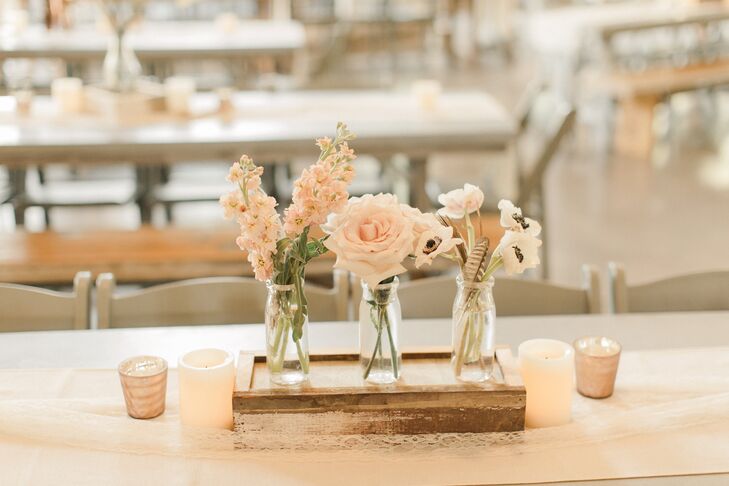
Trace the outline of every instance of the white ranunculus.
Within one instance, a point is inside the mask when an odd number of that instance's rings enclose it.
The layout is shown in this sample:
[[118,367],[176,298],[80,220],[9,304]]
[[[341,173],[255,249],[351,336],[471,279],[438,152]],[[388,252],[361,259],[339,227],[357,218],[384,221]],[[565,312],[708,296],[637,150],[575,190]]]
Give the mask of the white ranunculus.
[[501,226],[511,231],[528,233],[534,236],[538,236],[541,231],[541,225],[536,221],[530,218],[526,218],[523,216],[521,208],[515,206],[510,200],[503,199],[498,202],[498,208],[501,212],[500,217],[500,222]]
[[503,260],[503,265],[507,275],[519,274],[523,273],[526,269],[534,268],[540,263],[539,252],[539,248],[542,242],[532,234],[525,232],[507,230],[501,240],[497,249]]
[[351,198],[342,211],[329,215],[327,223],[321,227],[329,236],[323,244],[338,256],[334,267],[348,270],[359,276],[372,288],[387,278],[397,275],[407,270],[401,263],[414,249],[416,234],[414,230],[415,223],[406,210],[408,206],[399,204],[397,198],[390,194],[379,194],[375,196],[369,194],[359,198]]
[[466,183],[463,188],[456,189],[444,194],[441,194],[438,198],[439,203],[445,206],[437,212],[450,218],[457,219],[463,218],[467,215],[480,209],[483,204],[484,198],[484,194],[477,186]]

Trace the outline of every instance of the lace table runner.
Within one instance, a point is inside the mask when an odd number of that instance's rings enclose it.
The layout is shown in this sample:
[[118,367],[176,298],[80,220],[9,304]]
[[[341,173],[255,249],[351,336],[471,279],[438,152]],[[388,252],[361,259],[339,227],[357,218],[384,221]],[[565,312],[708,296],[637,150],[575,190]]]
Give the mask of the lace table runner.
[[[0,370],[0,444],[22,439],[36,447],[63,448],[134,456],[151,454],[163,459],[200,461],[235,461],[236,467],[270,465],[269,475],[285,472],[288,480],[300,473],[312,477],[321,474],[320,483],[335,482],[336,473],[327,468],[316,470],[315,464],[336,464],[344,473],[361,469],[363,474],[401,476],[399,482],[431,483],[458,482],[527,482],[729,472],[729,348],[690,349],[624,353],[614,397],[603,400],[590,400],[575,394],[573,423],[562,427],[497,434],[443,434],[420,436],[272,436],[264,432],[247,434],[240,441],[232,432],[185,428],[179,424],[177,401],[177,378],[175,370],[170,370],[167,413],[157,419],[142,422],[127,417],[115,370]],[[349,482],[353,484],[368,477],[354,474]]]

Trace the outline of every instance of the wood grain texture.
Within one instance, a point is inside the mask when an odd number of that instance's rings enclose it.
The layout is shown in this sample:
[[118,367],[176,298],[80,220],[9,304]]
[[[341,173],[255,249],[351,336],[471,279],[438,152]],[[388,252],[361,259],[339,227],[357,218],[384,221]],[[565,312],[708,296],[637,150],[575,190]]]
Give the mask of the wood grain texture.
[[252,369],[246,361],[239,369],[239,381],[251,384],[250,389],[237,388],[232,399],[238,431],[247,431],[252,423],[259,427],[264,422],[267,433],[380,434],[406,434],[523,431],[526,394],[515,369],[509,348],[499,348],[493,380],[480,384],[461,383],[454,378],[450,365],[450,354],[439,350],[423,350],[404,355],[402,379],[396,384],[381,386],[366,383],[362,378],[356,354],[326,354],[326,360],[312,359],[312,368],[309,382],[301,387],[287,388],[271,384],[265,362],[256,362]]
[[[77,271],[90,271],[94,277],[101,273],[109,272],[115,275],[117,282],[126,283],[161,282],[192,278],[218,276],[252,276],[252,270],[246,259],[246,255],[234,244],[238,229],[232,224],[215,229],[187,229],[171,227],[160,229],[146,226],[134,231],[101,231],[77,233],[61,233],[53,232],[31,233],[22,231],[0,234],[0,281],[35,285],[44,284],[66,284],[72,282]],[[330,274],[334,256],[325,256],[307,265],[307,275]]]

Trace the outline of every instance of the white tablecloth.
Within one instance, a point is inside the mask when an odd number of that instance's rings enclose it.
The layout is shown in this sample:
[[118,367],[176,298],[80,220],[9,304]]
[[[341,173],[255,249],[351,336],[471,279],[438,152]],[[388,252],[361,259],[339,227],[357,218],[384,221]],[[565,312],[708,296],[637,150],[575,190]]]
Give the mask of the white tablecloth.
[[[233,450],[228,445],[232,435],[182,430],[177,419],[176,372],[171,369],[167,413],[155,421],[137,421],[126,417],[118,380],[113,370],[0,370],[0,484],[18,484],[286,484],[476,484],[519,483],[721,473],[729,473],[729,347],[625,352],[623,356],[615,396],[605,400],[590,400],[575,394],[573,423],[565,427],[531,430],[516,435],[492,434],[435,447],[430,446],[373,450],[350,449],[302,451]],[[196,440],[208,445],[215,434],[220,439],[216,447],[197,447]]]

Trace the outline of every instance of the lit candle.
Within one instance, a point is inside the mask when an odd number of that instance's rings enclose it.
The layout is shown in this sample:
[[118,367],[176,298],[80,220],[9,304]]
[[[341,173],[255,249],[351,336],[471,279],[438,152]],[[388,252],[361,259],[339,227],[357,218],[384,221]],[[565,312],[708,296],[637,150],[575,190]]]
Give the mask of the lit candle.
[[83,86],[82,80],[78,78],[59,78],[52,81],[51,86],[51,94],[62,113],[78,113],[82,111],[84,103]]
[[571,422],[571,403],[574,380],[574,349],[568,344],[560,341],[548,339],[533,339],[520,344],[518,352],[522,378],[527,392],[526,415],[526,426],[531,427],[547,427],[565,424]]
[[183,425],[232,429],[233,424],[232,399],[235,378],[234,360],[232,355],[226,351],[214,349],[203,349],[190,352],[181,357],[178,364],[180,416]]
[[179,115],[185,115],[189,114],[189,100],[196,91],[196,84],[194,78],[179,76],[175,76],[166,79],[164,87],[167,110],[171,113]]
[[441,84],[436,80],[418,80],[413,83],[412,88],[412,92],[419,107],[424,111],[432,112],[436,111],[439,97],[442,90]]

